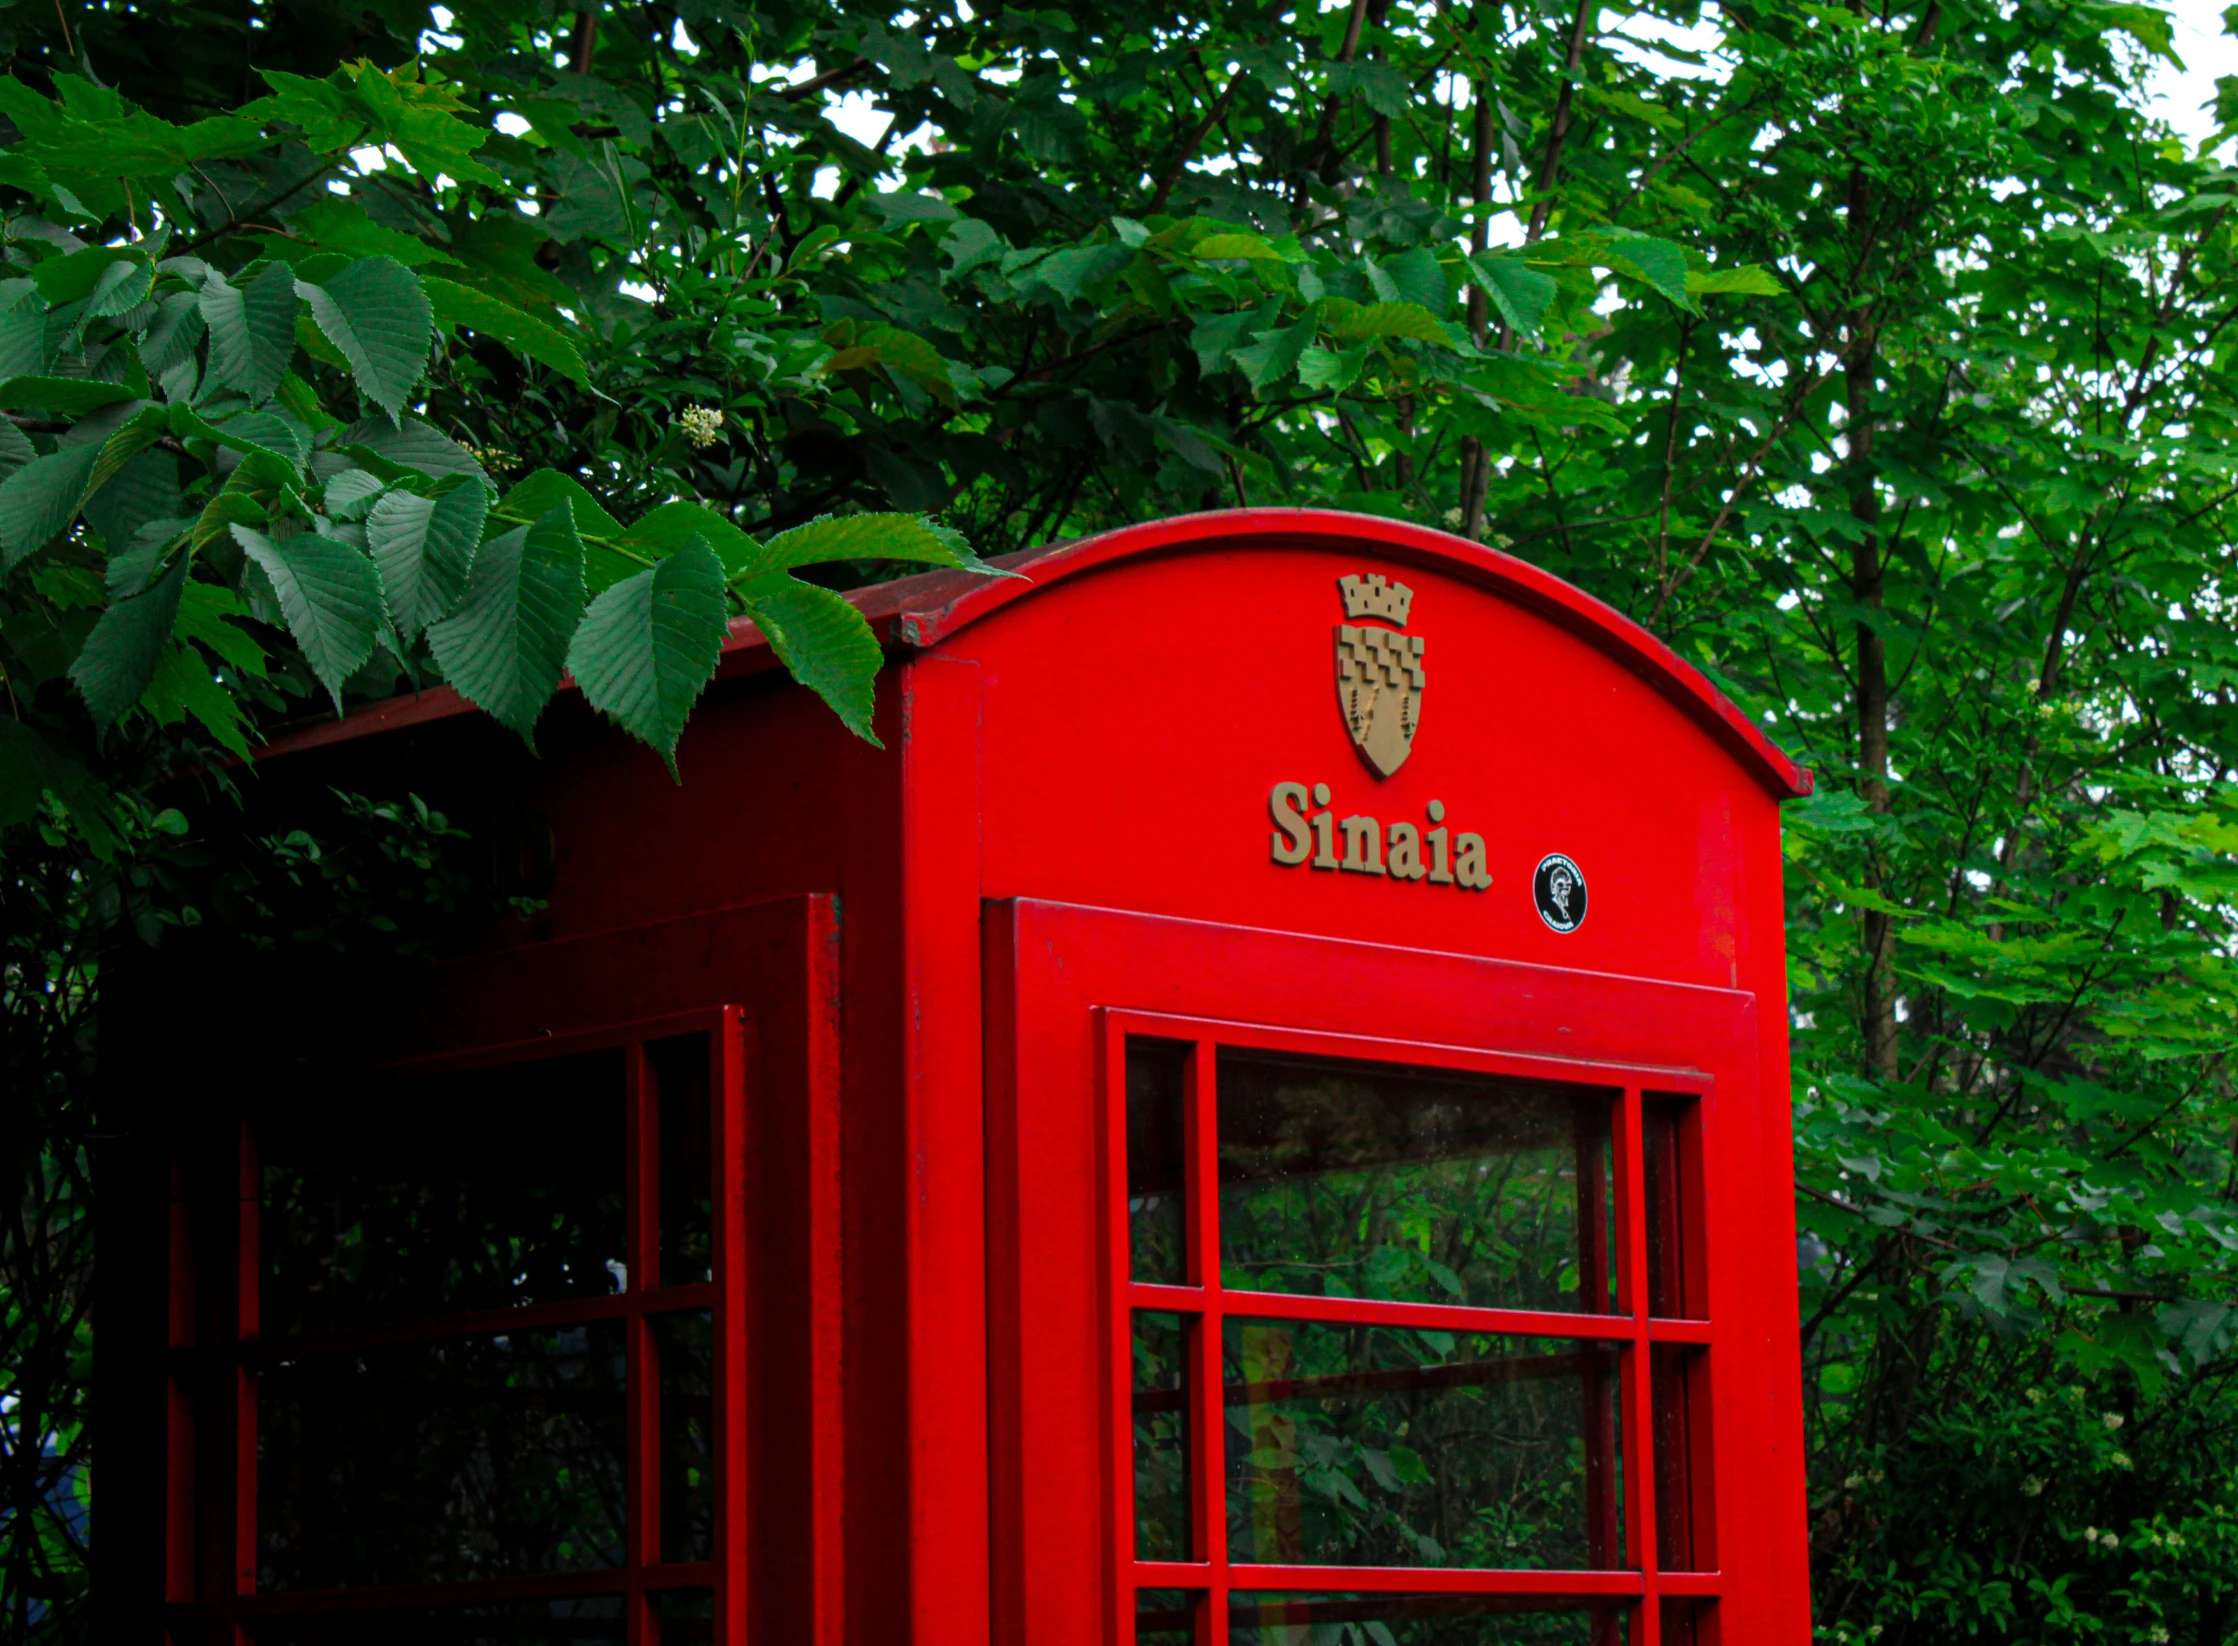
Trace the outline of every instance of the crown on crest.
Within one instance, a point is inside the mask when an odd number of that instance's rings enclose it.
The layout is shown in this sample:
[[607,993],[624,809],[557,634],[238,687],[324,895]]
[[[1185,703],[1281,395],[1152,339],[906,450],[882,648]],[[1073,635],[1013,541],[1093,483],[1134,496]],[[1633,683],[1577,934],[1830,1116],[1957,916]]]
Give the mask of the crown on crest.
[[1340,576],[1339,583],[1347,618],[1373,617],[1401,625],[1406,623],[1413,593],[1407,585],[1392,582],[1383,574]]

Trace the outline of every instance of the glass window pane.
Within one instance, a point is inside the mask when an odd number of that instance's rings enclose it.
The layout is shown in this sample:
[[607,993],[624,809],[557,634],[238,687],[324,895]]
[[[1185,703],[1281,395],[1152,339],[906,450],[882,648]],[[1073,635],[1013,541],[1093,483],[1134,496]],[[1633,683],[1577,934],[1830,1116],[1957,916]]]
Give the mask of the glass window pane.
[[650,1041],[644,1047],[650,1099],[656,1104],[659,1123],[660,1245],[659,1285],[675,1286],[711,1280],[711,1248],[713,1163],[710,1128],[710,1037],[704,1032]]
[[1173,1590],[1140,1590],[1136,1597],[1135,1634],[1136,1646],[1193,1646],[1196,1639],[1196,1619],[1202,1596],[1198,1592]]
[[1708,1385],[1709,1365],[1706,1350],[1675,1345],[1651,1347],[1656,1523],[1659,1566],[1670,1571],[1716,1571],[1709,1426],[1711,1410]]
[[1278,1595],[1239,1593],[1230,1599],[1230,1646],[1623,1646],[1630,1607],[1624,1602],[1493,1595]]
[[712,1558],[714,1546],[713,1355],[712,1313],[704,1310],[651,1316],[650,1323],[659,1365],[660,1495],[661,1560],[668,1562],[685,1562]]
[[1230,1560],[1235,1563],[1553,1569],[1603,1569],[1621,1563],[1616,1350],[1596,1345],[1473,1334],[1299,1322],[1232,1320],[1225,1323],[1226,1490]]
[[713,1640],[713,1593],[708,1588],[655,1591],[650,1598],[653,1612],[658,1621],[657,1639],[660,1646],[703,1646]]
[[624,1338],[620,1322],[314,1355],[271,1366],[261,1374],[259,1453],[259,1588],[290,1589],[442,1581],[611,1567],[622,1560],[624,1517]]
[[1646,1094],[1642,1108],[1649,1312],[1660,1318],[1705,1318],[1697,1209],[1699,1205],[1698,1104],[1688,1099]]
[[285,1092],[264,1105],[256,1123],[264,1185],[262,1315],[266,1335],[338,1330],[380,1321],[597,1295],[622,1289],[626,1255],[624,1081],[621,1051],[605,1050],[483,1069],[386,1081],[358,1089]]
[[1127,1158],[1131,1275],[1136,1281],[1178,1284],[1187,1282],[1184,1143],[1186,1072],[1191,1049],[1188,1044],[1130,1036],[1126,1048]]
[[1184,1560],[1190,1558],[1192,1517],[1190,1496],[1189,1433],[1185,1360],[1190,1324],[1182,1315],[1142,1311],[1134,1315],[1133,1349],[1134,1390],[1132,1395],[1135,1505],[1135,1556],[1143,1560]]
[[1233,1288],[1543,1310],[1608,1312],[1611,1241],[1608,1128],[1613,1092],[1464,1073],[1294,1056],[1225,1046],[1218,1053],[1219,1220],[1224,1281]]
[[383,1609],[323,1617],[294,1617],[256,1622],[251,1636],[258,1646],[394,1646],[395,1642],[437,1643],[441,1646],[624,1646],[627,1638],[621,1596],[603,1596],[438,1609]]

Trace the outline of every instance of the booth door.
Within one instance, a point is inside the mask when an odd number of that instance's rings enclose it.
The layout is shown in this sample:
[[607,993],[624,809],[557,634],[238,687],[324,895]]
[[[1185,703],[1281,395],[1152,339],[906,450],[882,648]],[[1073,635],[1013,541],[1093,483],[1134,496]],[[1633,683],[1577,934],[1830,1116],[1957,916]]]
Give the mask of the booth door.
[[1718,1480],[1767,1420],[1750,1406],[1752,1207],[1759,1199],[1754,1001],[1736,993],[1020,900],[987,908],[993,1462],[997,1640],[1212,1646],[1632,1646],[1765,1639],[1742,1574],[1753,1479]]
[[419,983],[400,1051],[369,1067],[341,1052],[256,1081],[184,1151],[174,1236],[167,1634],[181,1645],[336,1646],[419,1639],[526,1646],[642,1646],[814,1639],[839,1559],[836,1499],[814,1487],[837,1472],[837,1194],[835,931],[828,900],[800,897],[436,966]]

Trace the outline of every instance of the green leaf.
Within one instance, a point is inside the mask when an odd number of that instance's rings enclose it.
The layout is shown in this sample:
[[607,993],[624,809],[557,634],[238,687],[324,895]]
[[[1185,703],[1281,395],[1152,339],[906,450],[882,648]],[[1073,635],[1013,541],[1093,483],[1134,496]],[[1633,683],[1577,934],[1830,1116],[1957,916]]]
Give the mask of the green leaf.
[[1773,272],[1759,265],[1746,265],[1705,274],[1690,271],[1687,280],[1688,293],[1698,296],[1727,294],[1773,296],[1786,296],[1786,289]]
[[430,643],[449,683],[532,745],[536,721],[559,682],[570,642],[584,612],[583,547],[565,504],[552,508],[533,524],[499,535],[479,547],[463,608],[429,630]]
[[705,542],[695,537],[652,567],[603,591],[590,605],[568,651],[568,666],[589,702],[658,752],[675,775],[675,749],[690,710],[714,673],[728,629],[724,567]]
[[359,389],[395,421],[400,419],[409,392],[424,373],[433,334],[431,304],[418,278],[392,257],[378,256],[351,263],[320,285],[297,281],[295,290],[307,301],[319,329],[348,360]]
[[145,263],[144,256],[122,247],[102,245],[90,247],[39,263],[30,272],[30,278],[50,305],[58,306],[89,298],[112,265],[119,262]]
[[1279,382],[1294,370],[1305,348],[1312,344],[1319,331],[1318,321],[1311,316],[1289,327],[1261,333],[1252,345],[1236,349],[1232,356],[1233,363],[1255,390],[1267,388]]
[[252,757],[239,702],[215,676],[213,669],[192,646],[174,644],[164,649],[140,705],[162,725],[175,725],[190,713],[218,743],[244,762]]
[[89,442],[35,459],[0,484],[0,576],[13,571],[22,561],[68,528],[75,518],[101,447]]
[[243,524],[233,524],[233,537],[270,581],[291,635],[341,713],[341,684],[367,660],[385,621],[380,583],[371,559],[350,545],[313,532],[275,540]]
[[140,398],[124,385],[78,378],[17,377],[0,384],[0,410],[37,411],[58,419],[74,419],[105,406],[120,404]]
[[1475,283],[1485,291],[1504,324],[1522,337],[1536,339],[1540,334],[1546,313],[1556,294],[1557,284],[1553,277],[1528,266],[1521,258],[1480,252],[1468,258],[1468,270]]
[[129,545],[141,527],[151,521],[177,517],[188,511],[181,494],[177,458],[168,451],[143,450],[119,463],[104,485],[97,471],[95,487],[82,506],[87,523],[101,533],[113,556]]
[[557,470],[543,469],[531,473],[503,496],[498,505],[497,513],[517,520],[534,521],[556,507],[566,505],[578,534],[608,539],[620,539],[625,529],[578,480]]
[[465,598],[487,510],[487,495],[476,479],[454,479],[425,497],[403,489],[389,490],[375,502],[366,521],[367,543],[382,576],[393,618],[403,639],[410,644],[427,626],[451,615]]
[[294,354],[297,301],[294,276],[288,265],[274,261],[244,287],[235,287],[214,269],[204,280],[198,309],[210,335],[210,374],[215,380],[240,390],[256,405],[268,400],[276,391]]
[[383,418],[368,418],[339,433],[333,442],[339,448],[369,453],[372,459],[397,471],[408,471],[435,478],[453,475],[470,476],[478,485],[487,481],[484,470],[471,452],[420,418],[407,417],[396,425]]
[[1419,304],[1400,301],[1368,304],[1334,318],[1329,330],[1341,340],[1403,339],[1450,346],[1451,338],[1441,322]]
[[443,277],[428,275],[419,278],[429,298],[435,322],[446,328],[460,324],[503,343],[522,356],[545,365],[582,386],[589,387],[589,373],[575,345],[562,331],[495,297]]
[[1365,363],[1367,346],[1363,344],[1340,352],[1316,346],[1303,349],[1298,361],[1298,374],[1301,385],[1311,390],[1345,390],[1356,381]]
[[987,572],[994,571],[955,533],[931,526],[917,515],[896,513],[869,513],[846,516],[824,516],[785,532],[762,546],[753,566],[744,575],[758,575],[815,564],[858,559],[886,559]]
[[1201,259],[1237,259],[1284,262],[1283,254],[1259,234],[1238,231],[1210,235],[1191,247],[1191,255]]
[[175,626],[190,563],[183,554],[169,572],[143,591],[112,604],[94,626],[68,672],[99,726],[112,726],[146,691]]
[[851,603],[831,591],[784,577],[742,591],[749,611],[779,658],[796,679],[819,694],[852,732],[874,746],[882,746],[872,730],[875,680],[883,661],[882,651],[867,621]]
[[1405,77],[1395,65],[1379,58],[1362,58],[1332,68],[1328,82],[1330,93],[1335,96],[1357,93],[1374,113],[1394,119],[1404,118],[1411,111],[1411,92]]
[[1626,238],[1608,244],[1596,259],[1613,271],[1640,279],[1685,311],[1699,312],[1688,290],[1688,267],[1683,249],[1674,242],[1642,236]]
[[[289,214],[288,225],[294,232],[320,248],[355,258],[385,255],[411,268],[433,262],[456,265],[460,260],[424,239],[373,223],[362,204],[351,198],[329,195]],[[267,246],[283,243],[269,240]]]
[[122,315],[145,301],[152,287],[154,270],[143,258],[117,260],[101,270],[87,296],[85,313],[89,317],[113,317]]
[[703,504],[675,500],[654,508],[631,525],[619,541],[621,547],[653,557],[672,553],[696,538],[703,540],[724,566],[726,578],[752,575],[761,569],[762,546],[725,517]]

